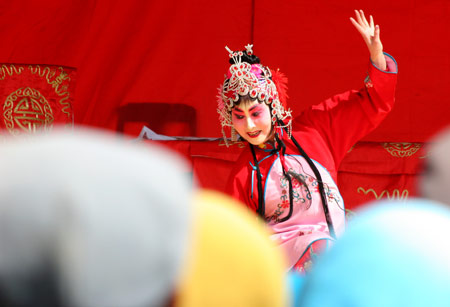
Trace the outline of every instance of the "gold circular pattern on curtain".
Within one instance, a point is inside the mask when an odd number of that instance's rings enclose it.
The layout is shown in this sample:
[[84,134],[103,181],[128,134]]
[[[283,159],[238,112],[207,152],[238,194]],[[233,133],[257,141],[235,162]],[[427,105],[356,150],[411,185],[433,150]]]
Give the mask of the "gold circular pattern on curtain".
[[4,120],[6,127],[11,134],[16,135],[22,132],[34,132],[40,130],[46,130],[52,127],[54,119],[52,110],[50,105],[43,95],[38,90],[28,87],[24,88],[20,88],[12,93],[6,98],[3,109]]
[[383,143],[382,145],[392,156],[397,157],[403,158],[404,157],[409,157],[415,154],[421,147],[421,143]]

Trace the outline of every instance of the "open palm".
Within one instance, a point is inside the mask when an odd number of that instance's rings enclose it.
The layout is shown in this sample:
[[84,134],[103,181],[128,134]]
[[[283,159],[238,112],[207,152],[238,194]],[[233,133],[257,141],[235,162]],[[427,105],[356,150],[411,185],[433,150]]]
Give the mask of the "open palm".
[[356,19],[349,17],[352,23],[361,35],[369,50],[371,58],[374,63],[381,68],[385,69],[385,64],[383,65],[384,60],[383,51],[383,46],[380,39],[380,30],[379,26],[374,24],[373,18],[371,14],[368,22],[362,10],[355,10],[355,15]]

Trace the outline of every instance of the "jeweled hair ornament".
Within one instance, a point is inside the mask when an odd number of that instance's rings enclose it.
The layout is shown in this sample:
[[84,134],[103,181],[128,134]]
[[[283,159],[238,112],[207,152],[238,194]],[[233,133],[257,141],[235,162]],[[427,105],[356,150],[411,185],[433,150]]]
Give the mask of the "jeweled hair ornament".
[[[292,119],[291,110],[286,108],[286,101],[287,79],[283,74],[278,71],[274,72],[267,67],[257,63],[251,64],[242,60],[244,52],[249,56],[253,55],[252,45],[248,44],[245,51],[232,51],[226,45],[225,49],[229,52],[229,56],[233,62],[225,76],[224,83],[218,89],[219,92],[217,97],[218,103],[218,111],[225,143],[228,147],[228,139],[225,132],[225,127],[231,127],[231,142],[237,142],[237,135],[232,123],[231,112],[236,103],[243,97],[247,97],[251,99],[256,99],[261,103],[266,103],[270,108],[272,119],[272,125],[276,128],[287,128],[289,136],[291,136],[291,127]],[[284,125],[279,124],[280,120]]]

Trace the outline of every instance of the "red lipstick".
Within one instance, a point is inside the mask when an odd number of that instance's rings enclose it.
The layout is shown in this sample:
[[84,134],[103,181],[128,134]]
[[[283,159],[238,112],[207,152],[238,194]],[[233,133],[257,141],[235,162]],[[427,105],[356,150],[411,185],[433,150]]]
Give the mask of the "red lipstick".
[[261,130],[260,130],[256,132],[247,132],[248,136],[252,138],[255,138],[259,136],[261,132]]

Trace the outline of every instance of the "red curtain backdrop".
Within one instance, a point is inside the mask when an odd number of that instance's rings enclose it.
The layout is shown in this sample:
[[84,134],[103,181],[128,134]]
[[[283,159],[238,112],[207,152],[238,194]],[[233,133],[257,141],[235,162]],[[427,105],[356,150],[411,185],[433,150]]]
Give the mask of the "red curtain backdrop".
[[[238,2],[195,0],[167,0],[163,1],[127,0],[0,0],[0,63],[16,63],[73,67],[77,76],[73,102],[73,116],[76,124],[124,131],[136,136],[144,124],[162,134],[221,137],[216,108],[216,92],[228,66],[225,44],[233,50],[240,49],[248,43],[254,43],[254,51],[266,65],[286,73],[289,79],[289,103],[295,115],[305,108],[339,92],[362,86],[368,63],[368,53],[362,40],[349,21],[354,9],[364,9],[367,14],[372,14],[381,28],[381,36],[385,51],[393,55],[399,64],[399,74],[395,108],[382,125],[354,148],[341,167],[339,182],[344,194],[351,190],[353,203],[358,204],[360,195],[402,195],[404,189],[413,190],[412,180],[417,174],[416,160],[405,157],[394,157],[380,144],[391,143],[398,147],[425,142],[434,134],[449,124],[449,102],[448,94],[450,55],[450,2],[446,0],[298,1],[242,0]],[[206,144],[198,143],[193,147],[181,144],[169,146],[193,150],[186,154],[205,186],[216,181],[212,186],[220,189],[224,180],[216,176],[204,177],[215,165],[219,169],[228,168],[233,159],[206,158]],[[395,163],[396,168],[384,168],[371,167],[375,164]],[[229,152],[223,146],[220,152]],[[370,177],[370,184],[364,183]]]
[[362,9],[372,14],[381,27],[381,37],[386,51],[392,54],[399,63],[399,77],[396,108],[380,128],[366,138],[367,141],[422,142],[449,123],[448,116],[449,105],[447,89],[449,83],[450,29],[450,2],[445,0],[355,1],[294,1],[244,0],[237,2],[195,0],[139,1],[109,0],[62,1],[52,0],[0,0],[0,62],[63,65],[77,68],[78,76],[74,107],[75,123],[111,129],[117,129],[118,107],[131,103],[178,103],[194,107],[196,111],[196,133],[200,136],[218,136],[220,131],[216,113],[216,88],[222,81],[227,65],[226,44],[232,49],[238,49],[253,40],[255,51],[267,65],[284,71],[289,78],[290,104],[296,115],[302,109],[336,93],[361,86],[365,74],[368,57],[366,47],[348,20],[354,9]]

